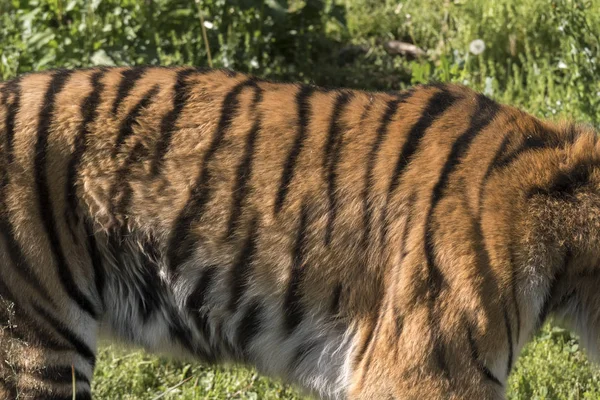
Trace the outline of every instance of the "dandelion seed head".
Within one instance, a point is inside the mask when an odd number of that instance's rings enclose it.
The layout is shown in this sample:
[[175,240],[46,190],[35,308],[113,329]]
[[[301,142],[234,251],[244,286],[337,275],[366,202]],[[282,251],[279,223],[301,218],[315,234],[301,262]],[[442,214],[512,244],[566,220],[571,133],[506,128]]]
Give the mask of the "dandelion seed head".
[[485,42],[481,39],[474,39],[469,45],[469,51],[474,55],[478,55],[482,53],[485,49]]

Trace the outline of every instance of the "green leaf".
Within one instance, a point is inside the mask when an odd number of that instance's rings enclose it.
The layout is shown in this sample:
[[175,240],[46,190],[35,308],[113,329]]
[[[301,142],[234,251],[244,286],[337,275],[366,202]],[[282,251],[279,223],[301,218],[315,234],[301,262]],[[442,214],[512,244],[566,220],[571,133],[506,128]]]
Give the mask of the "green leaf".
[[178,9],[171,11],[168,13],[168,17],[173,18],[181,18],[188,17],[194,14],[194,10],[190,9]]
[[47,29],[47,30],[33,34],[27,41],[27,44],[37,50],[39,50],[53,40],[56,36],[51,30]]
[[54,64],[56,57],[56,55],[54,51],[49,51],[40,59],[35,63],[34,67],[36,70],[40,70],[45,69],[45,67],[49,65]]
[[579,349],[579,345],[577,344],[572,344],[574,345],[570,346],[569,351],[572,353],[574,353],[578,351]]
[[70,0],[67,4],[65,8],[65,11],[68,12],[73,10],[77,6],[78,2],[77,0]]
[[288,8],[287,1],[283,0],[264,0],[264,2],[268,7],[274,11],[277,16],[282,16],[288,13]]
[[108,56],[108,54],[103,49],[99,49],[92,55],[91,59],[90,59],[93,65],[99,65],[114,66],[115,64],[112,58]]
[[92,10],[92,11],[96,11],[100,5],[103,1],[104,0],[91,0],[90,6]]

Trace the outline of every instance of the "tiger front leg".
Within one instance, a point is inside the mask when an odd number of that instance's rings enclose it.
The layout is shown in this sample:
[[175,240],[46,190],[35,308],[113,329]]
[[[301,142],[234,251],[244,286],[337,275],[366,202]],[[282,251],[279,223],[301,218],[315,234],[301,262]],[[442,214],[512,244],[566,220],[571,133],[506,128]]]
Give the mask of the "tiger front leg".
[[[505,399],[503,382],[489,379],[473,361],[473,355],[468,340],[449,341],[424,328],[418,322],[418,318],[409,319],[393,315],[391,308],[376,322],[365,322],[354,352],[354,368],[351,379],[352,384],[348,395],[348,399],[393,399],[464,400],[471,399],[500,400]],[[461,329],[456,328],[457,337]]]

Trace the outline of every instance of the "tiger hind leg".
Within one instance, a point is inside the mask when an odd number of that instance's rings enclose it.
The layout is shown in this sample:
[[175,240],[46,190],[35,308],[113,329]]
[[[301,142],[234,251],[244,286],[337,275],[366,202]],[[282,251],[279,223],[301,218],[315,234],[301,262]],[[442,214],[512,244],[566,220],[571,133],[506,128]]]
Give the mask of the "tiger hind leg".
[[[79,400],[91,399],[91,380],[95,363],[95,323],[89,324],[84,333],[73,331],[66,322],[67,318],[60,318],[47,304],[42,305],[33,295],[27,302],[25,293],[18,295],[0,278],[0,399],[32,399],[69,400],[75,398]],[[93,347],[89,346],[89,342],[93,342]]]

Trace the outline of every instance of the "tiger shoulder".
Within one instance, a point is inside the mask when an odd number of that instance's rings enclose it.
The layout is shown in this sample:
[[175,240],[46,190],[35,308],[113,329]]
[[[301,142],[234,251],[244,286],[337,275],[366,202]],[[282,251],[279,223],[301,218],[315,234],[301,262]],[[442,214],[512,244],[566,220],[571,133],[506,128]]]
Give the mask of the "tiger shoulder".
[[280,377],[320,399],[501,399],[518,353],[551,314],[577,332],[591,355],[597,355],[600,342],[600,148],[595,130],[582,124],[545,122],[457,84],[430,84],[388,94],[273,82],[230,71],[179,67],[109,67],[32,73],[0,84],[0,357],[0,398],[18,398],[89,399],[100,334],[159,352],[168,352],[210,363],[230,362],[251,365],[266,375]]

